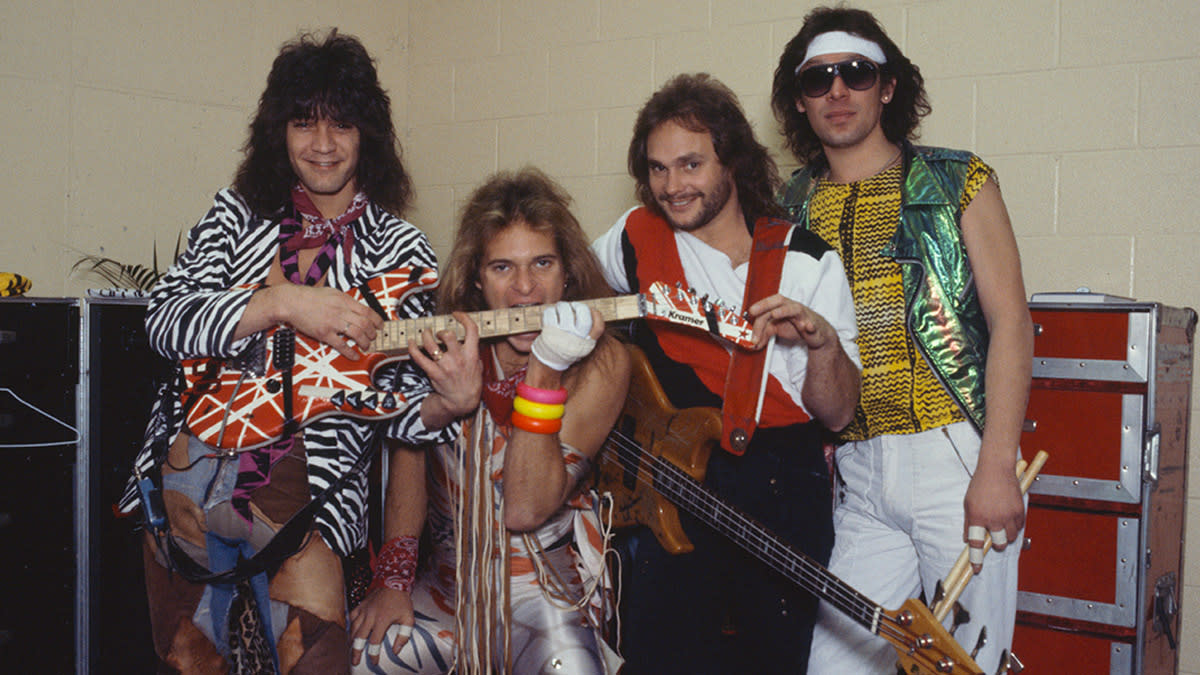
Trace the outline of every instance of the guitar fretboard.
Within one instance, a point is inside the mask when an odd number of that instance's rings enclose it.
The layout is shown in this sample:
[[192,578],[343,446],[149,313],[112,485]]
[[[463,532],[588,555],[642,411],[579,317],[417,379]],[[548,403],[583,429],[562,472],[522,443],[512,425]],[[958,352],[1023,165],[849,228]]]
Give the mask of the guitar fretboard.
[[[453,331],[460,341],[465,338],[465,329],[450,315],[433,316],[387,321],[371,345],[370,351],[391,354],[407,353],[409,340],[419,340],[421,332],[428,328],[435,335],[444,331]],[[478,325],[480,338],[491,338],[541,330],[544,305],[479,311],[465,313]],[[643,316],[642,296],[637,294],[580,301],[588,306],[597,309],[606,322],[626,320]]]
[[653,488],[669,500],[709,525],[757,558],[815,596],[838,607],[845,614],[873,633],[880,634],[880,623],[884,616],[884,609],[830,572],[814,560],[796,549],[750,517],[725,502],[673,463],[644,452],[637,442],[614,430],[605,446],[625,468],[640,465],[652,476]]

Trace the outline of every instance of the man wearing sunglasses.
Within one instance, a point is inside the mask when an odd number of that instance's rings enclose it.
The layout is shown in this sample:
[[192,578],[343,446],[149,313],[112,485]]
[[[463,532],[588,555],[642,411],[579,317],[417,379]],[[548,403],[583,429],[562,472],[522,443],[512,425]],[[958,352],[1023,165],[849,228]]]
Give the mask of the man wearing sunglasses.
[[[869,12],[845,8],[820,8],[810,13],[783,53],[774,76],[772,104],[791,149],[801,164],[779,197],[795,222],[816,232],[841,254],[854,295],[863,368],[862,397],[854,420],[841,434],[837,455],[839,494],[834,506],[835,545],[830,564],[832,572],[886,608],[894,608],[922,592],[930,599],[967,542],[977,574],[960,600],[971,618],[955,635],[970,651],[986,626],[986,642],[976,657],[984,672],[995,672],[1011,643],[1015,615],[1018,545],[1026,511],[1014,472],[1031,373],[1032,332],[1015,240],[993,171],[973,153],[912,145],[920,119],[930,111],[919,70],[898,49]],[[809,673],[894,673],[892,647],[834,611],[825,607],[814,637]],[[990,533],[994,547],[985,569],[981,566],[984,533]]]

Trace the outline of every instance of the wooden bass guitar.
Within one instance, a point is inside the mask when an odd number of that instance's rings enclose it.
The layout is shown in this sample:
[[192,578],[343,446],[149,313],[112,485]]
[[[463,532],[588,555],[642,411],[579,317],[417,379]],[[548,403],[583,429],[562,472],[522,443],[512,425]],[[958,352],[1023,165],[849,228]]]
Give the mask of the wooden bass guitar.
[[[223,449],[248,449],[268,444],[319,418],[329,415],[347,415],[363,419],[386,418],[403,413],[407,404],[401,393],[378,390],[374,384],[375,373],[385,365],[407,358],[407,343],[428,327],[435,333],[452,329],[461,341],[466,331],[451,315],[399,319],[396,308],[412,293],[437,287],[436,271],[425,268],[403,268],[371,279],[364,288],[349,292],[357,301],[373,306],[386,316],[382,330],[357,361],[348,359],[327,345],[283,326],[267,331],[265,337],[238,359],[193,359],[183,361],[185,422],[193,435],[206,444]],[[750,324],[735,311],[660,282],[644,293],[583,301],[598,310],[606,322],[643,317],[696,327],[740,347],[752,347]],[[481,339],[541,330],[542,305],[466,313],[478,326]]]
[[693,549],[679,525],[677,506],[701,520],[800,587],[847,615],[866,629],[888,641],[896,649],[900,671],[908,675],[984,675],[981,669],[920,600],[910,599],[894,611],[884,609],[745,514],[725,502],[702,484],[708,457],[719,446],[722,422],[718,409],[701,407],[679,410],[672,407],[644,354],[635,347],[629,347],[633,361],[633,373],[628,396],[618,423],[598,456],[596,488],[614,495],[613,526],[648,525],[665,549],[676,554]]

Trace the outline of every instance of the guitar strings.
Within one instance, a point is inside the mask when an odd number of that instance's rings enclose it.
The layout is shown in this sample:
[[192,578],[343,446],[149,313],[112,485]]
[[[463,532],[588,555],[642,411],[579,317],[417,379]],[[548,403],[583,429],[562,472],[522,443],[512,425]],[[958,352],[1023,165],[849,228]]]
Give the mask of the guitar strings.
[[[652,488],[657,484],[666,484],[684,493],[689,503],[694,504],[714,501],[715,497],[703,486],[672,463],[645,452],[634,440],[615,430],[609,438],[616,441],[608,445],[617,450],[623,460],[637,460],[644,455],[647,471],[636,471],[637,481]],[[783,572],[794,571],[783,559],[771,553],[764,544],[775,543],[782,548],[792,548],[781,542],[775,542],[761,532],[763,527],[735,508],[722,504],[726,517],[722,519],[721,514],[696,513],[698,517],[713,524],[720,524],[725,521],[729,524],[742,529],[741,534],[748,539],[750,544],[758,543],[749,552]],[[819,575],[821,570],[827,572],[808,556],[792,549],[800,563],[801,572],[807,572],[811,575]],[[873,603],[866,603],[862,597],[855,598],[849,593],[844,593],[847,597],[843,606],[848,610],[852,609],[851,600],[874,607]],[[821,588],[820,582],[808,577],[802,579],[809,590]],[[622,467],[628,466],[627,462],[622,462]]]
[[[646,471],[640,469],[635,472],[636,481],[655,490],[655,484],[668,484],[681,493],[691,493],[684,497],[693,505],[718,504],[724,513],[698,511],[693,514],[712,525],[718,525],[725,521],[732,526],[741,528],[741,533],[749,545],[745,547],[748,552],[781,573],[801,572],[800,585],[818,597],[828,595],[829,601],[867,629],[913,651],[919,648],[916,639],[878,605],[839,579],[818,563],[766,531],[765,527],[735,508],[720,502],[714,493],[673,463],[645,451],[637,441],[614,429],[605,446],[619,454],[618,464],[622,470],[632,465],[643,465]],[[798,571],[775,551],[786,548],[800,562]],[[669,431],[668,436],[680,437]]]

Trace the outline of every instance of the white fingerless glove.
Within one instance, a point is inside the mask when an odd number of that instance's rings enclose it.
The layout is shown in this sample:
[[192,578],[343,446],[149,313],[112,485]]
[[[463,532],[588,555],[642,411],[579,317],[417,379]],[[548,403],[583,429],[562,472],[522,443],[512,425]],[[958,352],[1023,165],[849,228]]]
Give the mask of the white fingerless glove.
[[591,310],[584,303],[561,301],[544,309],[542,319],[542,331],[533,343],[531,349],[534,356],[545,365],[557,371],[563,371],[592,351],[596,341],[589,336],[592,326]]

